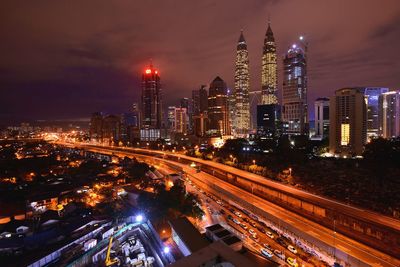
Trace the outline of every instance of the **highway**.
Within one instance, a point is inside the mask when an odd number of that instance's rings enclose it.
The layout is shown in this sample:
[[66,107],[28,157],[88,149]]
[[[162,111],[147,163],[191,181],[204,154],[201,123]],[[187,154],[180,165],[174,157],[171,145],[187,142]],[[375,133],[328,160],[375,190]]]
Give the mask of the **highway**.
[[[400,260],[378,251],[338,233],[333,233],[333,229],[328,229],[295,213],[278,206],[246,191],[203,172],[191,174],[195,179],[211,192],[224,199],[230,199],[243,204],[247,207],[254,213],[268,220],[276,223],[278,217],[281,228],[286,227],[300,238],[304,239],[319,247],[326,247],[335,248],[336,257],[354,266],[400,266]],[[107,147],[81,146],[73,143],[73,147],[80,147],[95,152],[107,154],[115,154],[118,156],[129,156],[146,157],[139,154],[135,155],[135,151],[139,153],[144,151],[149,152],[148,150],[136,149],[125,149],[122,151]],[[217,168],[238,172],[244,172],[247,176],[256,179],[261,179],[259,176],[217,163],[206,161],[207,164],[213,165]],[[193,169],[187,165],[160,158],[150,157],[158,162],[163,162],[168,165],[180,166],[186,172],[193,172]],[[272,183],[286,191],[286,188],[292,192],[300,192],[305,196],[321,199],[320,197],[283,185],[262,178],[263,182]],[[366,211],[357,209],[355,211],[364,214],[376,214]],[[193,158],[182,155],[178,156],[185,157],[192,161]],[[342,205],[341,203],[333,202],[336,205]],[[393,220],[388,220],[387,223],[391,224]],[[323,198],[326,201],[332,202],[331,200]],[[353,211],[352,207],[346,207]],[[397,224],[393,226],[399,228]],[[156,152],[160,154],[165,152]],[[193,161],[202,161],[197,159]]]

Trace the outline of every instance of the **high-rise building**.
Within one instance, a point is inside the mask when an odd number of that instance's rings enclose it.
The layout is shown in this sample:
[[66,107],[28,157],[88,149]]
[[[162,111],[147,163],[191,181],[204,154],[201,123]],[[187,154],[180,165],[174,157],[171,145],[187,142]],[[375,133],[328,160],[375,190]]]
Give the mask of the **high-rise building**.
[[257,135],[260,137],[274,137],[279,132],[279,128],[280,112],[279,105],[275,104],[269,104],[267,105],[258,105],[257,108]]
[[167,115],[167,129],[171,131],[173,131],[175,128],[175,111],[176,107],[174,106],[168,106]]
[[261,104],[278,104],[276,93],[277,89],[277,61],[276,46],[274,36],[271,28],[268,22],[268,26],[264,41],[262,61],[262,70],[261,79],[262,87]]
[[282,119],[286,134],[307,134],[308,130],[308,125],[307,94],[307,70],[306,55],[303,49],[295,44],[288,50],[283,60],[284,68],[282,104]]
[[379,116],[378,112],[379,108],[379,97],[382,93],[386,93],[390,90],[387,88],[375,87],[365,87],[364,89],[363,87],[365,98],[365,100],[367,104],[367,135],[369,139],[371,138],[375,138],[378,136],[379,128]]
[[392,91],[383,93],[379,97],[379,113],[378,111],[379,117],[379,135],[384,138],[394,138],[400,136],[400,91]]
[[345,156],[357,156],[362,155],[364,146],[367,140],[367,107],[364,95],[364,91],[360,88],[344,88],[336,91],[334,96],[330,99],[329,112],[330,113],[329,148],[330,152],[334,154],[339,154]]
[[314,104],[315,124],[315,137],[321,139],[329,137],[329,99],[327,98],[317,98]]
[[177,133],[181,133],[186,134],[187,132],[188,126],[187,109],[182,107],[180,108],[175,108],[174,113],[174,132]]
[[193,114],[196,115],[200,115],[198,114],[205,112],[203,111],[207,111],[208,105],[208,97],[207,92],[206,85],[202,85],[200,89],[192,91],[193,110]]
[[180,107],[186,109],[187,128],[187,131],[191,133],[193,128],[193,99],[188,98],[184,97],[186,98],[181,98],[180,103]]
[[121,119],[119,116],[113,115],[108,115],[103,118],[103,142],[105,142],[109,144],[118,144],[121,139]]
[[141,121],[142,119],[141,128],[141,139],[144,141],[154,141],[158,140],[161,136],[161,130],[163,118],[162,92],[159,74],[157,68],[156,70],[151,63],[148,69],[147,67],[142,75],[142,82]]
[[199,102],[200,112],[204,112],[208,110],[208,95],[207,90],[205,85],[202,85],[199,91],[199,95],[200,99]]
[[192,90],[192,101],[193,105],[192,106],[193,115],[197,115],[200,114],[200,91],[198,90]]
[[249,131],[250,127],[250,110],[249,93],[250,87],[249,64],[249,58],[248,54],[247,45],[242,31],[239,38],[237,46],[236,58],[235,67],[235,77],[234,100],[234,105],[233,116],[232,120],[233,124],[232,126],[235,136],[246,137]]
[[230,135],[229,114],[228,102],[227,89],[226,83],[218,76],[212,81],[209,88],[208,103],[208,113],[209,123],[208,134],[212,136]]
[[92,141],[101,142],[102,142],[103,135],[102,137],[103,121],[103,115],[99,112],[95,112],[97,113],[93,113],[91,117],[89,131],[90,138]]
[[227,93],[228,109],[228,113],[230,132],[231,134],[235,132],[233,131],[232,127],[234,122],[233,121],[235,117],[235,111],[236,113],[235,104],[235,95],[232,89],[228,88],[227,89]]
[[199,137],[203,137],[205,136],[208,129],[208,125],[209,123],[207,111],[205,111],[196,116],[195,114],[194,119],[194,134]]

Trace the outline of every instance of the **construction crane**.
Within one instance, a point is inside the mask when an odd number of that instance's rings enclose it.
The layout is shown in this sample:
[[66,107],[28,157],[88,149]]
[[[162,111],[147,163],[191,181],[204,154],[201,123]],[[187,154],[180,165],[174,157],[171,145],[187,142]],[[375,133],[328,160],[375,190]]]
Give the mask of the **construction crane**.
[[105,262],[106,266],[111,266],[115,264],[118,266],[120,265],[120,260],[116,257],[112,259],[110,257],[110,253],[112,245],[113,236],[111,236],[110,239],[107,251]]

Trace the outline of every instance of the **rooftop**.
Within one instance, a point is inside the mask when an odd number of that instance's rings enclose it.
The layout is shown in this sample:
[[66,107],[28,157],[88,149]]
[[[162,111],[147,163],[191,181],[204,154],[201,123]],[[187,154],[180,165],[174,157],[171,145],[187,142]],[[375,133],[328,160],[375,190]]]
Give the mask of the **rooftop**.
[[212,266],[222,262],[226,263],[230,263],[236,267],[242,267],[255,266],[256,264],[249,259],[242,255],[236,252],[232,249],[226,245],[219,241],[211,244],[182,259],[177,261],[169,266],[174,267],[199,266]]
[[199,250],[205,247],[209,244],[205,238],[200,233],[192,224],[186,217],[180,217],[180,218],[169,221],[170,225],[182,241],[191,252],[194,252]]

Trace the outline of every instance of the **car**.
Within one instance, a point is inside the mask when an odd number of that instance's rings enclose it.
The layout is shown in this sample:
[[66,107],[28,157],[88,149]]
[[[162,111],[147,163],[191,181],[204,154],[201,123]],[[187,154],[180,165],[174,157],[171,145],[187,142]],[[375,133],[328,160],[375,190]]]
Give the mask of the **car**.
[[253,235],[257,233],[252,229],[247,230],[249,231],[249,233]]
[[298,267],[298,264],[295,259],[294,259],[290,257],[289,256],[286,260],[286,261],[289,265],[294,267]]
[[263,227],[259,226],[257,228],[260,232],[265,234],[266,232],[266,231]]
[[235,213],[235,210],[234,209],[230,207],[228,210],[233,213]]
[[240,221],[235,218],[233,218],[233,222],[238,225],[241,225]]
[[259,236],[258,238],[257,234],[252,234],[254,235],[250,235],[250,238],[255,241],[258,242],[259,240]]
[[262,255],[268,258],[272,258],[273,256],[273,255],[272,251],[268,250],[269,249],[262,248],[261,251],[261,255]]
[[269,238],[274,239],[274,236],[271,232],[267,231],[266,234]]
[[295,249],[292,245],[288,245],[287,249],[292,252],[292,253],[297,254],[297,252],[296,247]]
[[232,220],[234,218],[230,215],[228,215],[227,218],[228,220]]
[[241,213],[236,211],[234,214],[239,217],[241,218],[242,217]]
[[246,224],[242,223],[240,223],[240,225],[243,229],[247,230],[248,228]]
[[266,223],[262,222],[264,221],[259,221],[259,222],[262,226],[267,227]]
[[270,250],[272,249],[270,245],[266,243],[263,243],[263,247]]
[[242,219],[246,222],[250,222],[250,219],[246,217]]
[[226,213],[224,209],[220,209],[220,213],[223,214],[225,214]]
[[256,222],[252,221],[250,221],[250,225],[254,226],[252,227],[257,227],[257,226]]
[[217,200],[216,203],[220,205],[223,203],[219,200]]
[[254,220],[258,221],[259,219],[256,215],[252,214],[250,214],[250,217]]
[[279,258],[283,260],[285,260],[286,256],[285,255],[282,251],[275,249],[274,252],[275,255]]
[[250,215],[250,212],[244,209],[242,209],[242,212],[247,215]]

